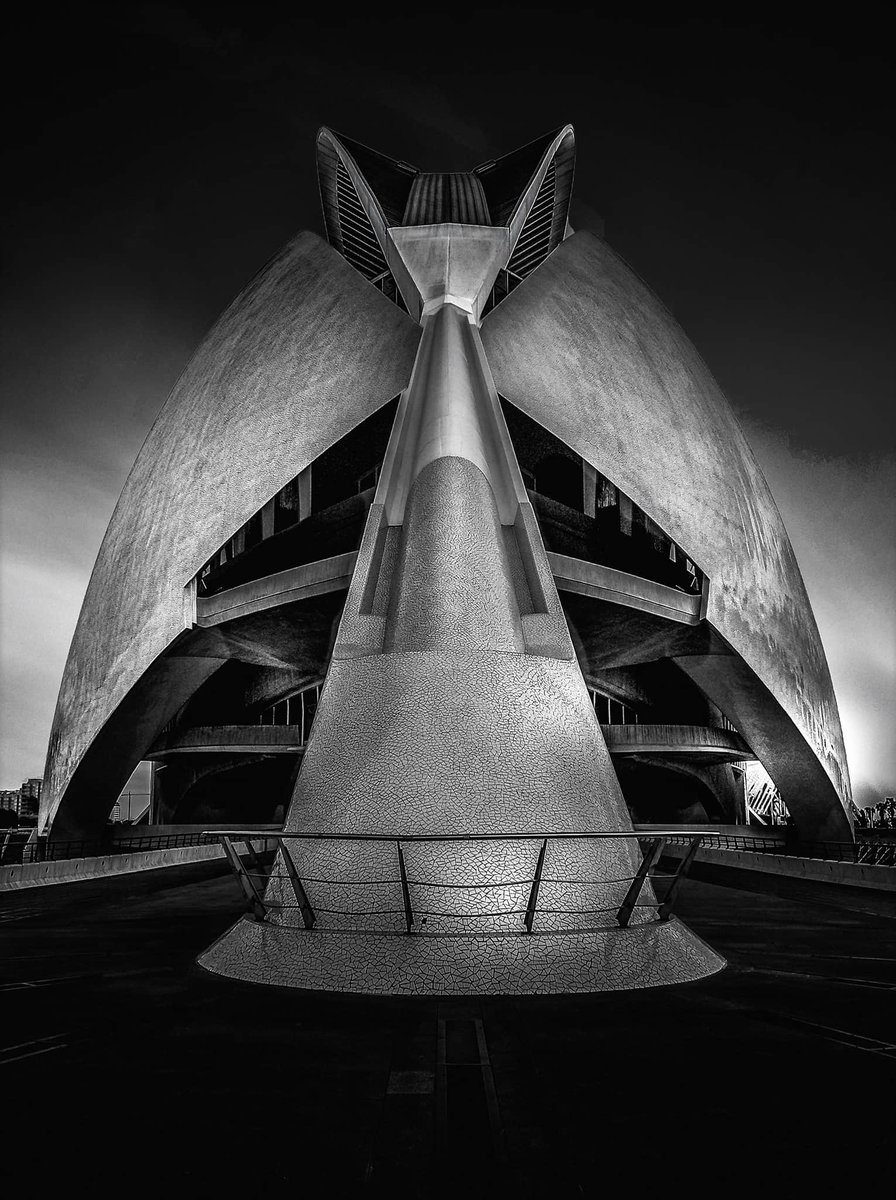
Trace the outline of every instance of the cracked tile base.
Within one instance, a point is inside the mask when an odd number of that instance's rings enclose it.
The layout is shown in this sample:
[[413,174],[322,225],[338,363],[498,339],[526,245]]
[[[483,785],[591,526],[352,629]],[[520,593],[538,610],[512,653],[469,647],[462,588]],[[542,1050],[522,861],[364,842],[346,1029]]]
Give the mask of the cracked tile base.
[[681,983],[706,977],[723,969],[726,961],[677,919],[643,924],[626,929],[602,928],[559,933],[468,935],[422,935],[294,929],[244,917],[197,959],[198,964],[210,972],[249,982],[311,990],[378,995],[425,995],[429,996],[563,994],[639,989]]

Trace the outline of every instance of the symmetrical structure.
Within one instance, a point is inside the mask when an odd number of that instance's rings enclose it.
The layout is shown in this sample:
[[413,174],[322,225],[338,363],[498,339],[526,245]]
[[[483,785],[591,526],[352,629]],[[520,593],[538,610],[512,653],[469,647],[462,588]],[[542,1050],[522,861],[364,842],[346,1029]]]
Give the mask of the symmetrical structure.
[[[391,991],[399,974],[409,989],[449,990],[547,990],[693,977],[719,964],[681,925],[636,915],[620,938],[592,915],[619,904],[639,860],[632,842],[557,836],[631,830],[630,817],[646,822],[739,819],[743,801],[740,762],[762,761],[805,836],[850,837],[848,783],[836,704],[809,603],[781,519],[727,403],[673,319],[603,240],[568,226],[575,142],[571,126],[467,173],[429,174],[321,130],[317,158],[328,245],[302,233],[247,287],[206,338],[155,424],[126,484],[92,576],[63,681],[49,753],[43,820],[55,836],[83,835],[104,818],[137,760],[157,761],[155,811],[167,820],[241,823],[283,819],[287,830],[331,839],[298,843],[267,892],[275,898],[292,872],[319,882],[313,938],[295,930],[287,909],[274,922],[241,925],[209,954],[209,966],[250,977],[276,959],[296,984]],[[543,942],[518,936],[522,882],[533,878],[538,850]],[[433,937],[389,940],[412,901]],[[353,888],[351,951],[344,931],[346,888]],[[394,839],[409,839],[396,874]],[[341,951],[319,947],[342,934]]]

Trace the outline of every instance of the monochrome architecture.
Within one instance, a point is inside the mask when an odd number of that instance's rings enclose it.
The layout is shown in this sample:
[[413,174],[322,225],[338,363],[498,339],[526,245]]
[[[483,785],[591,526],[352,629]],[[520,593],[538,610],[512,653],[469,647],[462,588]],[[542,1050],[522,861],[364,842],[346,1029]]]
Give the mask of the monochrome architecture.
[[[648,903],[620,928],[599,915],[619,908],[640,861],[631,825],[743,821],[743,763],[761,761],[804,838],[850,838],[849,787],[839,720],[825,658],[794,554],[767,486],[725,398],[671,315],[601,237],[568,226],[576,143],[570,126],[464,173],[429,173],[322,129],[316,149],[327,241],[302,232],[250,283],[202,343],[150,433],[123,491],[95,566],[63,678],[49,753],[40,823],[56,838],[88,836],[102,824],[138,760],[153,760],[156,821],[216,824],[278,823],[298,837],[265,892],[271,919],[241,922],[202,961],[230,975],[360,991],[550,991],[645,985],[705,975],[722,962],[678,921],[658,921]],[[287,902],[296,872],[304,882],[314,935]],[[532,924],[532,880],[538,876],[538,916]]]

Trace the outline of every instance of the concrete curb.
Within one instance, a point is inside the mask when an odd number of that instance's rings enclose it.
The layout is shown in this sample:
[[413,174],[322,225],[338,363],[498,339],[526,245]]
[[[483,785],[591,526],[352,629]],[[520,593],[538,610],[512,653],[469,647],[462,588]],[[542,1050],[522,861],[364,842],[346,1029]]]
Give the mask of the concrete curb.
[[[795,879],[851,886],[879,891],[896,892],[896,868],[892,867],[781,855],[763,852],[747,851],[701,846],[697,853],[697,861]],[[673,844],[665,846],[664,855],[683,857],[687,847]]]
[[87,880],[163,867],[183,865],[222,857],[222,847],[217,843],[94,857],[69,859],[52,862],[13,864],[0,867],[0,892]]

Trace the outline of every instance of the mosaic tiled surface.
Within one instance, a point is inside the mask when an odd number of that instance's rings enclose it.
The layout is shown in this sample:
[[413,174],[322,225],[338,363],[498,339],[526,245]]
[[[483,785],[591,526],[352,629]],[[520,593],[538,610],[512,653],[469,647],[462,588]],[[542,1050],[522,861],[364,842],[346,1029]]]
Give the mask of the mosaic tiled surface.
[[395,575],[385,648],[392,651],[478,649],[520,653],[524,650],[519,608],[497,507],[490,485],[480,469],[465,458],[440,458],[423,468],[411,490],[406,510],[400,557]]
[[628,930],[598,929],[566,934],[511,934],[487,937],[447,936],[357,935],[286,929],[245,918],[199,958],[200,965],[213,972],[239,979],[304,989],[401,995],[545,994],[626,990],[674,984],[705,977],[723,969],[725,961],[679,922],[653,923]]
[[520,654],[427,651],[374,656],[331,665],[285,829],[387,835],[581,831],[630,829],[627,810],[577,663]]
[[[419,934],[466,933],[477,934],[516,933],[523,927],[543,838],[521,840],[457,841],[407,841],[401,843],[414,930]],[[406,920],[397,841],[372,842],[291,840],[287,847],[316,917],[316,930],[404,932]],[[640,858],[633,842],[548,838],[534,911],[534,927],[541,932],[612,923],[626,895]],[[278,858],[273,877],[264,894],[271,923],[300,928],[299,901],[288,878],[282,858]],[[646,883],[631,919],[632,926],[655,919],[655,899],[651,885]]]

